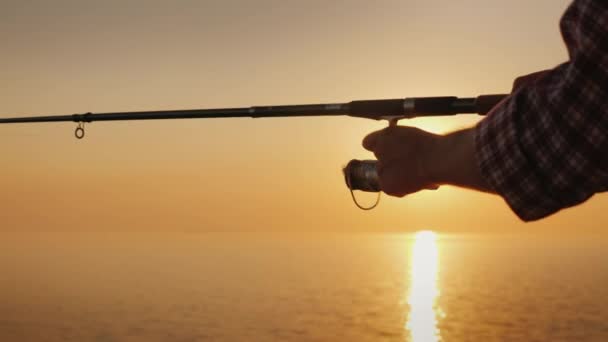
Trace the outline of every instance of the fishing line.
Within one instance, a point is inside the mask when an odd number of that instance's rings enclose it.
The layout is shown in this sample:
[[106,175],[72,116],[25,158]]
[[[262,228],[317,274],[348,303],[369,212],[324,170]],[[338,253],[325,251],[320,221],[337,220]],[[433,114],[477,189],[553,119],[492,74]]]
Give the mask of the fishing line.
[[381,196],[381,192],[377,192],[377,195],[376,200],[374,204],[368,207],[365,207],[360,204],[356,198],[351,181],[351,172],[345,172],[345,177],[347,185],[350,191],[351,197],[353,201],[358,208],[362,210],[367,210],[365,211],[371,210],[377,207],[380,201]]

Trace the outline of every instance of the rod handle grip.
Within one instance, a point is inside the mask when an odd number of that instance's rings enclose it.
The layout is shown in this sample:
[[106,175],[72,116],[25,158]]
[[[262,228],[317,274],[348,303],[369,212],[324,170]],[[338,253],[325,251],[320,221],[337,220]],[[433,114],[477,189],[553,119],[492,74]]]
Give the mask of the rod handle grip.
[[508,96],[507,94],[494,94],[490,95],[482,95],[477,97],[475,102],[478,114],[483,115],[488,114],[491,110]]

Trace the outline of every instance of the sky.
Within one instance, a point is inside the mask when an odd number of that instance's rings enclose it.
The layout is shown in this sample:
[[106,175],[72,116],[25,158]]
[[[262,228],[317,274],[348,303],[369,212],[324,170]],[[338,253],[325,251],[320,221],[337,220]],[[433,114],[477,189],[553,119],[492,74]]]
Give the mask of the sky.
[[[551,67],[568,60],[557,23],[570,1],[563,0],[465,1],[432,0],[332,1],[238,0],[196,1],[7,1],[0,4],[0,40],[3,46],[0,67],[0,112],[1,117],[95,112],[181,109],[315,103],[421,96],[469,96],[508,92],[515,77]],[[73,137],[74,123],[59,123],[0,126],[0,152],[3,167],[0,182],[0,231],[196,231],[308,231],[375,232],[431,229],[441,232],[533,232],[545,234],[589,232],[602,233],[608,219],[608,197],[599,194],[586,203],[535,223],[521,223],[500,197],[447,187],[435,192],[423,192],[402,199],[383,197],[378,209],[363,213],[352,204],[340,170],[351,159],[372,159],[372,155],[360,146],[363,136],[387,124],[363,119],[339,118],[225,119],[142,122],[93,123],[86,126],[87,137],[79,142]],[[473,125],[480,117],[472,116],[406,120],[400,123],[442,133]],[[362,194],[362,201],[370,200],[369,194]]]

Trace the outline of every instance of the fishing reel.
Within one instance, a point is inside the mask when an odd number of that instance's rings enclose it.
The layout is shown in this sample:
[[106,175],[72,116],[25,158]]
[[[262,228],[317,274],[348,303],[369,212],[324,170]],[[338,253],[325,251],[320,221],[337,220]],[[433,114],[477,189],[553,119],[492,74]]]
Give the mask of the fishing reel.
[[[355,160],[350,161],[343,169],[346,184],[350,191],[352,198],[356,206],[363,210],[370,210],[375,208],[379,203],[381,191],[377,167],[377,160]],[[356,190],[367,192],[373,192],[378,194],[375,202],[372,206],[362,206],[357,200],[354,191]]]

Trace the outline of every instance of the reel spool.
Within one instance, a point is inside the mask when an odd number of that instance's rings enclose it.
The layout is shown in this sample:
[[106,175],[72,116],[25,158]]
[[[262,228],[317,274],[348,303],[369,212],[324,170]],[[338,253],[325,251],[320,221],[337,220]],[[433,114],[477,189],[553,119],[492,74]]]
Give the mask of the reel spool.
[[[379,203],[381,191],[380,187],[376,160],[351,160],[343,169],[346,184],[350,191],[352,199],[357,206],[358,207],[363,210],[370,210],[375,208]],[[361,206],[355,197],[354,190],[359,190],[365,192],[374,192],[378,194],[377,198],[374,204],[368,207]]]

